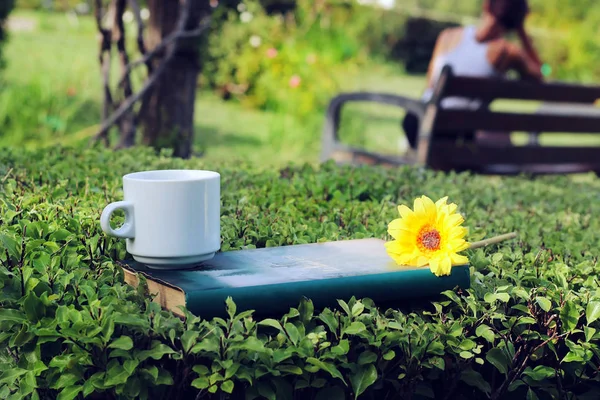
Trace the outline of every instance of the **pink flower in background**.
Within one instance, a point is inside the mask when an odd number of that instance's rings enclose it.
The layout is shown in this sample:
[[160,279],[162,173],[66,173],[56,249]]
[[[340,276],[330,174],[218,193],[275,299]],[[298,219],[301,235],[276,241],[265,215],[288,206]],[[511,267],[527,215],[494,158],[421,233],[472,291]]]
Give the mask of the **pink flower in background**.
[[289,85],[291,88],[295,88],[299,87],[301,82],[301,78],[297,75],[294,75],[290,78]]
[[276,49],[271,47],[272,48],[267,49],[267,50],[266,54],[268,58],[272,59],[276,57],[278,53]]

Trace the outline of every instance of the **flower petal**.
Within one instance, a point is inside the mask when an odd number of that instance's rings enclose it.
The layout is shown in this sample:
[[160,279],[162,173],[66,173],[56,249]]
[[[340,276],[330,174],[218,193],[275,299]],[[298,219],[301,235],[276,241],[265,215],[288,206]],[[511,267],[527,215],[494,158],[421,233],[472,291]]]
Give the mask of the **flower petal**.
[[450,275],[452,266],[451,261],[451,257],[447,256],[441,259],[439,263],[439,267],[438,272],[441,274],[437,276],[443,276]]
[[410,208],[405,205],[401,205],[399,206],[398,207],[398,211],[402,218],[407,218],[411,217],[414,213]]
[[446,203],[448,199],[448,196],[446,196],[438,200],[435,204],[438,209],[442,207],[442,206],[446,206]]
[[450,255],[451,259],[452,265],[463,265],[468,264],[469,261],[467,257],[465,256],[454,253]]
[[418,217],[421,217],[424,213],[425,215],[425,206],[424,206],[422,198],[416,198],[414,201],[413,207],[415,215],[416,214],[418,214]]

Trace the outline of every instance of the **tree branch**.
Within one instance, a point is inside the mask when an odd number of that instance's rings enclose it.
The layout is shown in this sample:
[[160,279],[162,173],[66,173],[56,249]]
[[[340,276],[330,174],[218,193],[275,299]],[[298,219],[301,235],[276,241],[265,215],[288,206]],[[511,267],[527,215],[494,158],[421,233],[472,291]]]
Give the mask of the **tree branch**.
[[130,63],[127,67],[126,71],[129,73],[135,68],[141,64],[145,63],[146,65],[150,64],[151,59],[155,57],[175,41],[179,39],[195,37],[201,35],[206,29],[210,23],[210,20],[200,25],[197,29],[189,31],[181,31],[177,30],[172,33],[163,39],[152,51],[148,52],[142,57]]
[[210,24],[210,18],[201,23],[197,29],[186,31],[185,26],[189,17],[192,0],[187,0],[183,7],[176,27],[173,33],[168,36],[140,61],[134,62],[125,67],[123,76],[129,73],[133,66],[137,65],[143,62],[147,62],[159,52],[166,48],[168,53],[163,61],[144,83],[140,91],[127,97],[115,112],[103,122],[101,128],[95,136],[94,142],[106,136],[110,128],[122,118],[134,105],[138,101],[151,89],[173,58],[176,52],[179,39],[199,36],[207,29]]
[[[98,31],[100,35],[100,46],[98,57],[98,59],[101,69],[103,81],[103,89],[104,93],[102,115],[102,121],[105,122],[114,108],[114,104],[109,84],[110,80],[111,51],[112,40],[110,31],[104,28],[102,24],[102,0],[95,0],[95,18]],[[108,138],[107,133],[95,139],[98,140],[103,139],[106,145],[108,145]]]
[[[127,0],[115,0],[115,9],[113,29],[113,34],[115,38],[121,64],[122,74],[119,86],[123,88],[124,99],[131,97],[133,93],[130,75],[127,69],[129,62],[129,57],[126,48],[126,33],[123,18],[126,7]],[[126,147],[130,146],[134,143],[136,127],[134,117],[130,112],[126,112],[116,121],[120,124],[121,138],[119,147]]]
[[[145,43],[143,33],[144,28],[144,24],[141,15],[141,11],[137,0],[129,0],[129,4],[132,10],[135,17],[138,28],[137,40],[138,48],[143,57],[145,57],[147,53],[147,49]],[[153,70],[152,64],[151,64],[149,58],[145,63],[148,71],[148,75],[152,74]]]

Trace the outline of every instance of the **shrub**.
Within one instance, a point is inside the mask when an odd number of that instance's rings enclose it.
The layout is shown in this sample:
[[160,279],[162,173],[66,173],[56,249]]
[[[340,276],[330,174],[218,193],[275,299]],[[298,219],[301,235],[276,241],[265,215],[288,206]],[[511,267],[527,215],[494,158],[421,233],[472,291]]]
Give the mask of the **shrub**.
[[377,399],[436,398],[461,399],[484,398],[597,398],[600,393],[599,372],[600,300],[597,257],[600,203],[596,200],[600,182],[595,176],[535,178],[490,178],[461,174],[444,174],[408,167],[391,170],[370,167],[292,166],[280,171],[260,171],[231,160],[218,168],[222,175],[222,250],[367,237],[386,237],[386,223],[396,216],[396,206],[424,193],[435,199],[446,194],[461,207],[470,228],[469,241],[518,229],[519,240],[469,252],[472,266],[472,288],[466,291],[449,291],[430,303],[379,308],[368,299],[340,299],[336,309],[315,310],[307,299],[284,315],[258,320],[250,310],[237,310],[232,300],[226,303],[228,318],[206,320],[188,313],[182,320],[159,308],[142,289],[136,290],[126,285],[116,262],[127,255],[122,241],[101,234],[98,219],[104,204],[122,198],[121,175],[134,170],[177,168],[212,168],[201,160],[182,160],[140,149],[112,152],[94,149],[78,151],[58,148],[53,151],[0,150],[0,243],[0,399],[18,399],[30,395],[40,399],[227,398]]
[[425,18],[409,18],[404,27],[404,33],[402,37],[392,49],[392,55],[404,61],[406,71],[410,73],[426,73],[431,59],[437,38],[444,29],[460,25],[455,23],[437,21]]
[[234,98],[251,107],[284,112],[303,117],[317,110],[322,110],[330,99],[337,91],[341,79],[349,79],[357,69],[368,61],[369,54],[387,55],[389,42],[396,43],[395,35],[401,30],[402,21],[377,9],[361,6],[352,2],[342,3],[329,1],[316,3],[305,0],[297,1],[294,9],[285,13],[267,13],[260,2],[249,0],[240,3],[236,8],[223,8],[216,12],[215,20],[219,21],[215,26],[205,53],[203,80],[210,87],[217,90],[226,98]]

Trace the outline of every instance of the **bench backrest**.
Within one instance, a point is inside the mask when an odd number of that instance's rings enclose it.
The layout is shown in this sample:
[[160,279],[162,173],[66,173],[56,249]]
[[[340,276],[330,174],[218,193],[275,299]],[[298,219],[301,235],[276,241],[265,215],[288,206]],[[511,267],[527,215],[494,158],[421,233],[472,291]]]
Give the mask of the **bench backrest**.
[[[420,128],[417,160],[420,164],[447,170],[449,164],[455,169],[465,169],[487,171],[505,170],[506,165],[519,167],[514,171],[529,170],[544,173],[578,172],[588,170],[600,171],[600,147],[590,147],[518,146],[507,149],[502,148],[453,145],[446,140],[436,139],[436,134],[441,131],[446,138],[469,131],[483,130],[507,132],[527,131],[525,132],[600,133],[600,110],[591,107],[600,97],[600,87],[596,87],[559,83],[537,83],[509,80],[473,78],[453,75],[450,67],[445,67],[426,109]],[[484,107],[475,110],[463,109],[451,109],[440,107],[442,100],[449,97],[459,97],[480,100],[484,105],[498,99],[505,99],[539,101],[546,103],[562,103],[559,108],[533,113],[494,111]]]
[[438,106],[446,97],[462,97],[480,100],[486,104],[498,99],[506,99],[564,103],[573,103],[591,105],[600,98],[600,86],[589,86],[559,83],[540,83],[512,80],[474,78],[454,75],[450,67],[446,66],[443,70],[431,101],[432,110],[428,112],[431,124],[429,128],[431,131],[448,130],[484,130],[595,133],[600,133],[600,114],[591,116],[565,112],[560,115],[505,112],[495,112],[487,109],[477,110],[444,109]]

